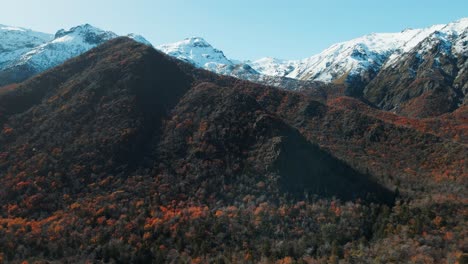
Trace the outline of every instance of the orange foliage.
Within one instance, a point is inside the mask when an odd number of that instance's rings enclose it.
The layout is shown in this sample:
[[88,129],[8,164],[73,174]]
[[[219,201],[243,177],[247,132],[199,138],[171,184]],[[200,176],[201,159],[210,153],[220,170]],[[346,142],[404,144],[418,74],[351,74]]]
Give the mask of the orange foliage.
[[244,261],[249,262],[253,260],[253,257],[251,253],[246,253],[244,256]]
[[208,126],[208,122],[207,121],[204,121],[200,122],[199,128],[199,132],[203,133],[204,132],[207,130]]
[[17,189],[21,189],[29,186],[30,184],[31,186],[31,181],[22,181],[18,183],[17,182],[16,187]]
[[151,237],[151,233],[149,232],[145,232],[143,236],[144,241],[145,240],[149,240]]
[[193,264],[199,264],[203,262],[203,259],[200,257],[195,257],[197,258],[192,258],[191,260]]
[[453,232],[448,231],[448,232],[445,233],[444,239],[447,240],[451,240],[455,237],[454,236]]
[[13,128],[9,127],[5,125],[3,129],[3,134],[8,135],[12,134],[13,132]]
[[98,224],[101,225],[106,221],[106,217],[104,216],[102,216],[98,218],[97,221]]
[[57,156],[61,154],[62,150],[61,148],[54,148],[52,151],[52,155]]
[[286,256],[288,257],[284,257],[284,258],[277,261],[275,262],[278,264],[292,264],[294,262],[292,257]]
[[217,217],[220,217],[224,215],[223,211],[219,210],[218,209],[215,213],[216,218]]

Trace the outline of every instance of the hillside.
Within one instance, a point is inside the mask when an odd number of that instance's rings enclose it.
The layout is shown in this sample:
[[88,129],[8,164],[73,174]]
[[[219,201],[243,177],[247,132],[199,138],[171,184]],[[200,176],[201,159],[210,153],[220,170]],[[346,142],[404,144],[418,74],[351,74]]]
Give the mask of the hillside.
[[[29,261],[146,263],[151,262],[260,262],[296,260],[303,263],[341,260],[363,262],[378,259],[387,262],[396,256],[403,259],[418,257],[421,250],[430,251],[429,257],[437,262],[458,257],[465,250],[463,240],[467,231],[463,205],[466,200],[465,143],[451,134],[439,133],[398,122],[384,112],[372,111],[356,99],[343,97],[328,98],[326,93],[286,91],[201,70],[127,38],[116,38],[27,81],[4,89],[0,94],[0,207],[0,256],[2,261],[13,262]],[[406,244],[408,249],[381,250],[387,243]]]

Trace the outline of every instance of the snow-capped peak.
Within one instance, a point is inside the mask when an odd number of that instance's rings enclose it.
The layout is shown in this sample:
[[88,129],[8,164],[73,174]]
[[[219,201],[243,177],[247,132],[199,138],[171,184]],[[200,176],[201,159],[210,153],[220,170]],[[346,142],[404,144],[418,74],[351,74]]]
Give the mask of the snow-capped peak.
[[[442,24],[436,25],[423,29],[414,30],[415,34],[409,39],[395,52],[390,56],[383,67],[385,68],[396,65],[401,59],[403,54],[407,53],[416,48],[419,48],[418,53],[421,53],[430,48],[431,43],[435,41],[440,40],[447,43],[453,41],[454,52],[462,54],[466,49],[468,25],[468,18],[464,18],[446,25]],[[425,44],[420,48],[420,44]]]
[[394,33],[373,33],[347,41],[335,44],[318,54],[302,60],[292,60],[288,61],[269,58],[265,58],[248,63],[255,69],[262,74],[277,76],[284,76],[297,79],[310,80],[315,80],[329,82],[345,76],[359,75],[369,71],[376,73],[383,67],[388,67],[397,62],[401,55],[410,51],[423,41],[433,34],[439,31],[450,36],[462,36],[463,41],[458,40],[454,40],[455,44],[454,46],[455,52],[462,53],[466,48],[466,31],[468,27],[468,18],[464,18],[452,23],[436,25],[421,29],[406,29],[400,32]]
[[226,57],[223,52],[215,48],[207,42],[207,41],[200,37],[190,37],[178,42],[173,43],[169,44],[162,44],[156,48],[167,54],[190,63],[198,67],[203,68],[217,72],[219,72],[219,68],[227,65],[231,65],[235,64]]
[[90,45],[94,45],[102,43],[104,41],[117,37],[117,35],[110,31],[105,31],[90,25],[91,24],[83,24],[85,25],[80,25],[72,28],[68,30],[62,29],[58,31],[55,35],[54,42],[58,42],[69,41],[73,39],[82,41],[82,42]]
[[152,44],[142,36],[141,35],[130,33],[132,34],[125,35],[128,37],[140,43],[144,44],[148,46],[152,46]]
[[196,47],[212,47],[204,38],[200,37],[197,37],[193,36],[195,37],[190,37],[185,39],[182,41],[181,41],[184,45]]
[[290,72],[294,70],[295,66],[295,62],[293,61],[289,61],[271,57],[266,57],[254,61],[252,62],[248,62],[249,65],[257,71],[262,73],[263,74],[271,76],[285,76],[289,74]]
[[468,27],[468,18],[463,18],[453,22],[452,22],[446,25],[442,30],[442,31],[447,32],[456,33],[454,34],[459,34],[463,32],[467,31]]
[[86,24],[73,27],[68,30],[62,29],[56,32],[54,39],[39,46],[24,54],[18,61],[16,65],[28,64],[38,71],[42,71],[57,65],[68,59],[75,57],[100,44],[118,36],[114,33],[109,31],[105,31],[87,24]]
[[28,29],[17,27],[2,25],[0,25],[0,69],[2,69],[23,54],[32,48],[47,42],[53,39],[53,35],[34,31]]
[[376,72],[382,67],[391,56],[398,57],[398,54],[409,51],[421,41],[429,36],[431,33],[444,27],[444,25],[436,25],[426,29],[409,29],[396,33],[374,33],[345,42],[335,44],[322,52],[314,56],[298,62],[295,70],[288,75],[288,77],[302,79],[323,81],[328,82],[346,75],[357,75],[369,70]]
[[[55,35],[34,32],[27,29],[5,26],[0,26],[0,70],[26,66],[26,67],[31,74],[37,73],[62,63],[68,59],[75,57],[104,42],[119,36],[111,31],[106,31],[93,26],[89,24],[83,24],[67,29],[58,30]],[[152,45],[145,39],[141,35],[129,34],[128,37],[147,45]],[[11,48],[10,52],[7,48]]]

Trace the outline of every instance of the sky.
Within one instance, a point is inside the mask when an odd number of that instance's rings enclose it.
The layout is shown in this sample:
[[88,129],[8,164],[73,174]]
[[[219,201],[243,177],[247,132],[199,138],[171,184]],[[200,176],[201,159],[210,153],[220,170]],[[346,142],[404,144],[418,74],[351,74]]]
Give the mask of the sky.
[[406,28],[419,28],[437,24],[445,24],[468,16],[468,1],[464,0],[441,1],[437,0],[355,0],[323,0],[177,0],[41,0],[0,0],[0,24],[30,28],[37,31],[53,33],[62,28],[66,29],[81,24],[88,23],[100,28],[120,34],[135,33],[142,35],[155,45],[174,42],[193,36],[199,36],[204,38],[215,47],[222,50],[230,59],[256,59],[267,56],[288,59],[296,59],[305,58],[318,53],[332,44],[367,34],[381,32],[398,32]]

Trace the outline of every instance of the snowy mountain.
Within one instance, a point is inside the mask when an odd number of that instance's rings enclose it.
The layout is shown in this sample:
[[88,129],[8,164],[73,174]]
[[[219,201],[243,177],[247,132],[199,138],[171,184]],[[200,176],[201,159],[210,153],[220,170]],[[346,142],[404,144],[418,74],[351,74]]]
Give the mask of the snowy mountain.
[[468,103],[468,18],[446,25],[435,31],[421,41],[415,46],[407,49],[398,56],[392,55],[372,80],[364,87],[363,96],[369,101],[383,109],[410,116],[421,117],[437,116],[444,113],[451,112]]
[[0,25],[0,69],[4,68],[8,64],[10,63],[26,52],[33,48],[45,43],[53,39],[53,35],[44,33],[37,32],[27,29],[2,25]]
[[286,76],[290,74],[297,66],[297,61],[288,61],[270,57],[266,57],[252,62],[247,62],[250,66],[259,72],[266,75],[271,76]]
[[17,66],[27,64],[40,72],[57,65],[71,58],[75,57],[100,44],[118,36],[114,33],[109,31],[105,31],[87,24],[71,28],[70,30],[59,30],[55,35],[53,40],[38,46],[23,55],[17,60],[13,66]]
[[[162,45],[156,47],[161,51],[199,67],[218,73],[258,82],[273,84],[283,83],[279,78],[286,78],[304,81],[318,81],[328,83],[344,83],[348,85],[347,94],[361,96],[364,88],[371,80],[377,76],[380,70],[396,64],[416,47],[421,48],[420,52],[430,48],[430,42],[425,48],[417,45],[435,34],[446,36],[447,40],[454,49],[453,54],[466,54],[466,31],[468,27],[467,18],[445,25],[436,25],[422,29],[407,29],[397,33],[374,33],[344,42],[335,44],[318,54],[302,60],[283,60],[269,57],[253,61],[240,61],[227,58],[222,51],[215,48],[203,39],[199,37],[193,37],[175,43]],[[276,82],[270,81],[276,78]],[[291,80],[285,83],[291,84]]]
[[443,27],[442,25],[437,25],[427,29],[407,30],[397,33],[376,33],[368,35],[345,42],[335,44],[322,52],[309,58],[296,62],[296,68],[286,76],[293,78],[309,80],[317,80],[326,82],[330,82],[346,75],[360,75],[368,71],[377,72],[385,63],[391,55],[397,56],[402,53],[412,48],[434,31]]
[[[459,104],[461,100],[459,94],[466,94],[468,90],[465,77],[467,72],[466,65],[468,34],[468,17],[445,25],[436,25],[422,29],[407,29],[397,33],[374,33],[344,42],[335,44],[318,54],[302,60],[282,60],[268,57],[253,61],[244,61],[227,58],[222,51],[214,47],[201,37],[191,37],[178,42],[156,46],[160,51],[198,67],[217,73],[292,90],[316,87],[320,82],[346,84],[345,94],[364,98],[385,109],[395,109],[402,101],[413,98],[413,93],[406,93],[404,87],[411,84],[416,78],[425,78],[431,70],[442,69],[443,76],[450,76],[454,81],[446,80],[444,86],[455,84],[453,94],[457,94],[450,104]],[[87,24],[59,31],[54,36],[25,29],[0,25],[0,85],[21,81],[29,77],[59,64],[117,36],[114,32],[102,30]],[[387,87],[384,82],[389,82],[402,91],[383,94],[381,87]],[[141,36],[132,34],[126,36],[148,45],[152,45]],[[406,78],[396,78],[403,75],[400,71],[408,72]],[[428,63],[434,57],[434,62]]]
[[[171,56],[194,65],[196,67],[205,69],[214,72],[218,74],[230,76],[258,83],[279,87],[290,90],[295,90],[316,87],[318,83],[312,82],[306,82],[281,76],[285,74],[262,74],[253,68],[251,63],[227,58],[221,50],[215,48],[201,37],[191,37],[178,42],[166,44],[155,47],[159,50]],[[271,72],[275,71],[286,71],[289,69],[270,69]]]
[[468,103],[468,17],[445,25],[436,25],[421,29],[407,29],[397,33],[374,33],[344,42],[335,44],[318,54],[302,60],[283,60],[272,58],[265,58],[254,61],[239,61],[226,58],[223,53],[200,38],[191,38],[177,43],[159,46],[158,48],[170,55],[188,62],[194,65],[217,73],[292,90],[313,88],[328,89],[325,83],[336,84],[344,84],[343,94],[360,98],[382,109],[413,117],[429,117],[451,112]]
[[444,25],[436,25],[422,29],[408,29],[398,33],[374,33],[348,41],[332,45],[331,47],[316,55],[302,60],[292,61],[277,60],[266,58],[255,61],[250,64],[254,69],[264,74],[278,76],[284,76],[297,79],[330,82],[340,80],[349,80],[355,77],[371,79],[375,76],[380,69],[391,66],[398,62],[405,54],[409,52],[424,40],[437,33],[440,35],[447,36],[449,42],[454,44],[454,53],[466,54],[466,35],[462,35],[468,29],[468,19],[464,18],[455,22]]
[[157,46],[157,49],[169,55],[192,64],[197,67],[206,69],[214,72],[218,72],[222,71],[227,66],[232,66],[235,64],[225,57],[224,53],[210,45],[207,41],[200,37],[191,37],[178,42]]
[[[118,37],[118,35],[110,31],[105,31],[87,24],[83,24],[72,28],[68,30],[60,29],[55,35],[51,35],[14,27],[2,26],[0,42],[1,47],[0,58],[0,85],[15,82],[21,81],[33,75],[41,72],[58,65],[69,59],[77,56],[111,39]],[[152,45],[140,35],[131,34],[127,36],[145,44]]]

